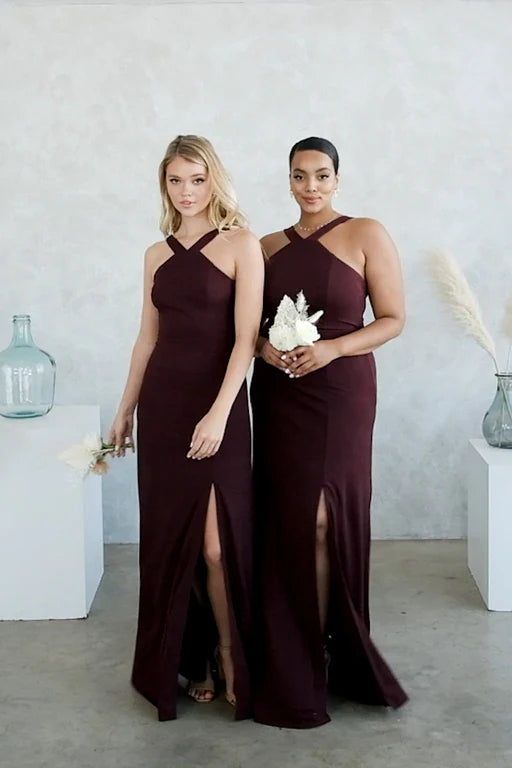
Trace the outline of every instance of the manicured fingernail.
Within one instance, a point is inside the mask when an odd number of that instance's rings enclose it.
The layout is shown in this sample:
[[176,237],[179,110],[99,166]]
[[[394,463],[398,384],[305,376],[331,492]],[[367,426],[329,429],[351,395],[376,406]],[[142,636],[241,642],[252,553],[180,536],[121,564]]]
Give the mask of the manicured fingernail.
[[285,372],[286,374],[290,374],[290,370],[287,368],[286,367]]
[[293,360],[293,361],[297,361],[295,360],[297,359],[294,355]]
[[284,353],[281,357],[282,360],[285,360],[286,359],[286,355]]

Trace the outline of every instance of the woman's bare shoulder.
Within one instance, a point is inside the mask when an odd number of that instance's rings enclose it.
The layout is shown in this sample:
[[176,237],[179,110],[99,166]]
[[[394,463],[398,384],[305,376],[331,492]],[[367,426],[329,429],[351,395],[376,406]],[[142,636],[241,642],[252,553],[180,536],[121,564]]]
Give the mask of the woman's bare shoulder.
[[144,256],[144,263],[151,273],[154,273],[156,270],[172,253],[166,241],[162,240],[154,243],[147,247]]
[[352,217],[340,226],[336,227],[331,231],[335,241],[339,239],[340,241],[344,240],[347,235],[353,243],[362,247],[370,245],[374,246],[385,241],[389,240],[389,234],[381,222],[376,219],[368,217]]
[[279,230],[268,234],[262,237],[260,242],[267,260],[269,259],[277,252],[289,243],[289,239],[283,230]]
[[239,227],[224,231],[222,234],[225,240],[225,241],[237,247],[241,245],[245,246],[250,244],[253,245],[257,244],[259,241],[256,235],[247,227]]
[[375,236],[386,232],[385,228],[381,222],[374,218],[366,217],[352,217],[347,223],[353,230]]
[[366,217],[359,217],[352,220],[349,224],[353,227],[352,232],[354,236],[352,241],[365,255],[368,263],[369,258],[372,262],[381,263],[386,254],[397,254],[396,246],[390,234],[383,224],[377,219]]
[[150,259],[157,258],[160,254],[168,253],[169,249],[169,246],[165,239],[154,243],[148,246],[145,252],[146,257]]

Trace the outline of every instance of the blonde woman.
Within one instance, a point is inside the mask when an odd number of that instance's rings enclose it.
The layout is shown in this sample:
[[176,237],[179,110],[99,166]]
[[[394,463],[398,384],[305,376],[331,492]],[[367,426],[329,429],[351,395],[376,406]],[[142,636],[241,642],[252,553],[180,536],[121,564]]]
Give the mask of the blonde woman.
[[234,706],[236,720],[250,715],[249,642],[251,631],[251,485],[249,413],[245,377],[253,356],[261,314],[264,266],[258,239],[247,229],[226,172],[210,143],[200,136],[178,136],[168,147],[158,170],[163,208],[161,227],[166,239],[149,247],[145,255],[143,308],[140,331],[134,346],[127,383],[110,434],[121,456],[132,439],[133,413],[137,406],[138,475],[140,510],[140,588],[138,627],[132,677],[133,686],[157,707],[159,720],[175,719],[178,674],[189,680],[188,693],[198,702],[211,702],[216,694],[217,676],[225,681],[226,700]]

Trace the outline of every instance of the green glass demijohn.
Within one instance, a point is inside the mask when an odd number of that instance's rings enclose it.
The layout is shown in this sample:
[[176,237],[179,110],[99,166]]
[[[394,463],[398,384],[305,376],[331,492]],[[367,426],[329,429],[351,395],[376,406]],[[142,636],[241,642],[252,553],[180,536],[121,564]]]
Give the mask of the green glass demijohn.
[[54,400],[56,364],[52,356],[37,347],[32,339],[29,315],[13,315],[13,333],[10,345],[0,353],[0,415],[11,418],[27,418],[45,415],[51,410]]

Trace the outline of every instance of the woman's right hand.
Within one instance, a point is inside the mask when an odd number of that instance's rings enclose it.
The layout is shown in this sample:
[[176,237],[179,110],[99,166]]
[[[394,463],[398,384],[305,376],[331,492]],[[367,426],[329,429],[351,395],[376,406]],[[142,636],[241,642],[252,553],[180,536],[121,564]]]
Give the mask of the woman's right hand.
[[266,338],[260,350],[260,356],[266,363],[284,371],[287,367],[287,363],[281,358],[285,353],[273,347],[271,343]]
[[130,447],[134,453],[133,426],[133,412],[128,412],[118,411],[109,432],[108,440],[109,444],[113,444],[115,447],[113,456],[125,456],[126,447]]

